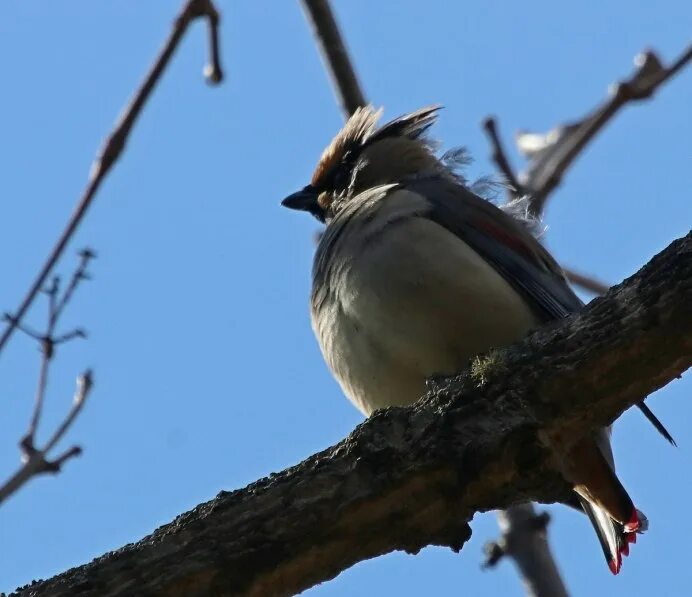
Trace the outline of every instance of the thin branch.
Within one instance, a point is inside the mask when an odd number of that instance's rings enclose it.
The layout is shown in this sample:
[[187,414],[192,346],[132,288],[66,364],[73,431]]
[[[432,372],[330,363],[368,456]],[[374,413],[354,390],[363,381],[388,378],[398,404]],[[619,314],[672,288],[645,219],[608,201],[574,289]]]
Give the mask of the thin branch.
[[208,31],[209,53],[209,60],[203,71],[205,78],[212,84],[217,84],[221,82],[224,76],[220,56],[219,27],[220,15],[211,0],[201,0],[197,5],[197,17],[205,17],[207,21]]
[[[292,595],[332,578],[357,562],[400,549],[414,554],[429,544],[460,550],[471,535],[469,523],[475,513],[528,501],[562,501],[572,492],[561,471],[562,455],[593,429],[608,425],[626,409],[681,375],[692,363],[692,234],[675,242],[632,277],[593,302],[580,314],[536,331],[522,341],[495,354],[483,372],[483,383],[471,372],[433,383],[428,395],[411,407],[379,410],[342,442],[288,469],[233,492],[222,492],[214,499],[182,515],[144,539],[45,581],[35,582],[19,590],[15,597],[122,596],[133,594],[152,595],[237,596]],[[601,555],[595,546],[589,557],[600,562]]]
[[42,340],[43,336],[32,328],[24,323],[20,323],[16,322],[11,314],[5,313],[3,316],[3,321],[7,322],[16,327],[20,331],[30,337],[40,342]]
[[19,307],[9,320],[0,338],[0,352],[2,351],[22,320],[79,226],[105,178],[122,153],[130,133],[143,108],[160,79],[179,43],[192,21],[199,17],[207,17],[211,34],[209,66],[205,70],[210,81],[214,83],[221,81],[222,75],[218,53],[218,36],[217,32],[219,16],[211,0],[188,0],[174,23],[172,31],[146,77],[119,119],[101,151],[92,165],[88,181],[83,193],[76,205],[71,217]]
[[56,473],[60,472],[62,467],[65,462],[82,454],[82,447],[75,445],[66,450],[61,454],[50,461],[46,461],[46,472],[51,473]]
[[78,446],[73,446],[53,460],[49,459],[48,454],[65,434],[72,425],[82,409],[93,384],[91,377],[91,371],[87,370],[77,378],[77,391],[72,407],[65,418],[46,445],[42,449],[37,449],[32,445],[23,451],[23,464],[0,488],[0,504],[32,478],[43,473],[58,473],[65,462],[70,459],[81,454],[83,450]]
[[[564,174],[590,141],[615,115],[626,104],[652,97],[656,90],[677,73],[692,60],[692,46],[690,46],[668,68],[664,67],[655,53],[651,51],[643,52],[635,58],[636,71],[629,79],[614,86],[610,98],[581,121],[560,125],[544,135],[526,132],[518,133],[516,139],[519,150],[531,160],[529,168],[517,177],[510,164],[498,132],[495,117],[485,118],[483,125],[493,149],[493,159],[502,175],[511,184],[508,190],[509,200],[525,195],[529,198],[529,208],[534,215],[541,215],[550,195],[559,184]],[[566,268],[565,273],[570,282],[591,293],[602,294],[608,289],[607,285],[591,276],[584,275]]]
[[41,362],[33,413],[28,431],[20,443],[25,453],[32,453],[36,451],[34,446],[35,436],[41,417],[47,385],[48,373],[56,345],[61,344],[78,337],[85,338],[85,333],[80,329],[55,337],[55,329],[64,310],[73,297],[76,290],[82,280],[88,279],[87,268],[90,261],[96,256],[92,250],[87,248],[79,252],[80,260],[64,293],[60,297],[60,276],[54,276],[51,285],[44,291],[48,297],[48,321],[45,333],[38,335],[32,331],[21,330],[40,342]]
[[596,295],[602,295],[606,293],[609,288],[609,285],[595,278],[578,272],[568,268],[563,268],[565,275],[570,282]]
[[498,519],[502,536],[499,541],[486,544],[484,550],[488,556],[483,568],[495,567],[504,556],[509,556],[518,568],[528,597],[567,597],[567,591],[555,561],[551,556],[547,538],[547,529],[550,519],[549,513],[545,512],[538,514],[532,504],[528,503],[510,507],[498,513]]
[[492,158],[506,182],[508,186],[507,191],[509,200],[516,199],[525,195],[525,191],[519,182],[512,167],[511,166],[497,129],[497,122],[495,117],[487,117],[483,122],[483,127],[489,138],[493,151]]
[[0,504],[9,497],[31,479],[36,476],[45,473],[56,473],[60,471],[63,464],[68,460],[81,454],[82,449],[78,446],[73,446],[53,460],[49,459],[48,454],[51,450],[70,428],[81,411],[91,389],[93,385],[91,373],[88,369],[77,379],[77,390],[73,404],[67,415],[51,438],[42,449],[38,449],[31,445],[26,448],[22,443],[23,453],[23,464],[0,488]]
[[45,291],[48,297],[49,317],[49,329],[56,324],[54,320],[59,316],[61,309],[59,309],[57,303],[60,287],[60,276],[54,276],[50,285]]
[[[78,337],[85,337],[85,333],[78,329],[56,336],[56,327],[65,309],[72,299],[81,281],[89,278],[87,271],[88,264],[95,255],[92,250],[86,249],[80,252],[80,261],[68,285],[60,297],[60,278],[56,275],[45,292],[48,297],[48,311],[46,331],[39,335],[30,330],[26,333],[40,343],[41,361],[32,415],[27,431],[19,443],[22,465],[18,471],[0,487],[0,503],[8,497],[34,476],[47,472],[58,473],[65,461],[82,453],[81,447],[74,446],[53,460],[48,459],[50,452],[70,428],[81,411],[92,385],[92,373],[88,371],[78,378],[77,389],[72,407],[65,418],[42,449],[36,446],[36,437],[44,406],[48,382],[48,376],[56,346]],[[17,328],[23,331],[23,325]]]
[[93,375],[91,370],[87,370],[77,378],[76,390],[74,395],[72,407],[63,421],[58,427],[46,444],[43,450],[44,453],[50,452],[53,448],[62,438],[74,422],[80,413],[93,386]]
[[[531,210],[537,214],[542,212],[551,193],[559,185],[564,174],[588,143],[626,104],[651,98],[656,90],[692,61],[692,44],[668,67],[663,66],[657,55],[652,51],[646,51],[635,58],[636,71],[630,78],[613,86],[610,97],[583,119],[575,123],[558,127],[543,137],[543,147],[540,147],[540,135],[535,135],[522,133],[517,136],[517,143],[521,149],[533,159],[527,171],[518,177],[531,197]],[[524,141],[539,142],[538,151],[526,148]]]
[[45,394],[47,386],[48,374],[52,355],[49,341],[43,341],[41,351],[42,355],[35,398],[33,411],[28,430],[24,437],[20,443],[24,452],[33,451],[34,440],[38,427],[43,409]]
[[320,49],[323,62],[330,75],[333,87],[346,118],[359,107],[366,105],[367,101],[360,85],[328,0],[301,0],[304,11],[313,28],[314,35]]
[[96,258],[96,253],[87,247],[79,252],[79,256],[80,260],[60,301],[56,302],[58,291],[58,282],[59,278],[54,278],[54,290],[52,289],[50,293],[52,300],[51,308],[53,326],[71,299],[80,282],[89,279],[87,269],[90,261]]

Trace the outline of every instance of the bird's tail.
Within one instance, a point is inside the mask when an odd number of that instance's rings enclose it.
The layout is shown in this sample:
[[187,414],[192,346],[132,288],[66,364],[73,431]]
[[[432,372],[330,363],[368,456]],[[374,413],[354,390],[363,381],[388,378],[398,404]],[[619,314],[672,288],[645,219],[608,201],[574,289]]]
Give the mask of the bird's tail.
[[642,512],[635,509],[637,528],[626,532],[626,528],[634,529],[632,525],[624,525],[612,519],[605,510],[593,504],[579,495],[583,509],[589,518],[597,535],[607,563],[611,571],[615,575],[619,573],[622,563],[622,556],[629,556],[629,544],[636,543],[638,533],[644,532],[648,527],[648,520]]
[[648,527],[648,521],[645,515],[635,508],[631,499],[614,472],[614,466],[608,430],[602,430],[595,438],[585,439],[576,446],[571,455],[571,467],[575,484],[574,488],[579,497],[583,509],[590,519],[598,537],[610,570],[614,574],[619,573],[622,563],[622,556],[629,556],[629,545],[636,542],[636,535],[645,531]]

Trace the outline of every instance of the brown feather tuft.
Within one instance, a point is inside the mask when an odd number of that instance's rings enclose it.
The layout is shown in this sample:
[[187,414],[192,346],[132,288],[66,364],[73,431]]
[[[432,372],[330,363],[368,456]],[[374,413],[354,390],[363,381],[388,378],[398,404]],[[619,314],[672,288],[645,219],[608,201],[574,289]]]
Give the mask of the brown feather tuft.
[[319,188],[321,182],[328,176],[331,171],[344,157],[348,152],[361,146],[373,132],[382,113],[382,109],[376,110],[371,106],[358,107],[345,125],[334,138],[330,144],[324,151],[313,174],[311,181],[312,186]]

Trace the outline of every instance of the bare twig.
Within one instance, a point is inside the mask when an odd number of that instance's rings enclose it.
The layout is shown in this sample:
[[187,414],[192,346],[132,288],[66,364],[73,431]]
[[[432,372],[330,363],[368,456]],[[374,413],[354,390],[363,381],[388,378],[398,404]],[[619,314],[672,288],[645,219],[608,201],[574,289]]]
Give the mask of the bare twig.
[[224,76],[221,64],[220,53],[219,32],[219,26],[220,16],[213,3],[212,0],[202,0],[197,3],[197,17],[206,17],[208,28],[209,52],[209,60],[203,71],[204,75],[211,84],[217,84],[221,82]]
[[521,174],[519,179],[531,197],[531,210],[537,214],[542,212],[546,202],[552,192],[559,184],[565,172],[588,143],[615,115],[625,104],[651,98],[657,89],[671,78],[692,60],[692,46],[690,46],[668,67],[663,66],[657,55],[651,50],[643,52],[635,58],[636,71],[629,79],[612,86],[610,97],[587,116],[578,122],[558,127],[544,136],[521,132],[517,137],[518,148],[530,157],[531,163],[527,171]]
[[562,268],[568,280],[572,283],[596,295],[600,295],[605,294],[609,288],[609,285],[595,278],[578,272],[568,268]]
[[93,376],[91,371],[89,369],[77,378],[77,386],[72,406],[66,417],[59,427],[58,427],[45,445],[44,452],[49,452],[62,438],[80,413],[93,385]]
[[21,446],[25,452],[33,448],[34,439],[40,420],[43,409],[44,399],[47,386],[48,373],[52,355],[52,350],[51,341],[41,341],[41,348],[42,355],[34,406],[30,423],[28,430],[21,442]]
[[328,0],[301,0],[304,11],[313,28],[314,34],[320,50],[324,64],[330,75],[339,102],[346,117],[353,113],[358,107],[366,105],[365,96],[359,83]]
[[508,199],[512,200],[525,195],[525,191],[519,182],[510,163],[501,141],[497,128],[497,122],[495,117],[487,117],[483,122],[483,127],[489,138],[493,151],[492,158],[506,182],[508,186],[507,189]]
[[[96,253],[88,247],[79,252],[80,261],[71,278],[67,288],[59,302],[57,302],[57,298],[59,283],[59,278],[55,277],[53,288],[50,289],[49,295],[52,299],[51,310],[51,325],[54,326],[66,306],[70,301],[76,289],[81,281],[90,279],[87,270],[89,262],[96,257]],[[50,328],[51,333],[54,328]]]
[[5,482],[0,488],[0,504],[32,478],[43,473],[56,473],[60,471],[63,464],[69,459],[79,455],[82,451],[79,446],[73,446],[51,461],[48,457],[48,453],[63,436],[73,423],[83,406],[93,385],[91,373],[88,369],[77,379],[77,389],[72,407],[66,417],[43,449],[33,448],[29,450],[23,447],[23,463],[16,473]]
[[50,286],[45,291],[48,297],[49,310],[47,327],[45,333],[38,335],[32,331],[25,330],[31,337],[39,341],[42,355],[37,389],[33,412],[29,428],[21,443],[23,450],[31,452],[35,451],[34,444],[36,432],[40,421],[47,384],[49,367],[54,355],[55,346],[77,337],[85,337],[84,331],[78,329],[56,337],[55,329],[59,319],[81,281],[88,279],[87,269],[89,262],[96,256],[92,250],[87,248],[79,252],[80,260],[62,297],[59,296],[60,280],[59,276],[54,277]]
[[531,503],[511,507],[498,513],[498,520],[502,536],[499,541],[487,543],[484,549],[487,557],[484,568],[494,567],[504,557],[509,555],[518,568],[525,588],[526,595],[530,597],[567,597],[567,591],[556,564],[550,553],[547,537],[547,527],[551,518],[547,512],[537,513]]
[[200,17],[207,18],[210,31],[210,50],[209,65],[204,69],[209,81],[215,83],[221,81],[222,77],[218,47],[218,26],[219,16],[211,0],[188,0],[175,20],[171,33],[160,52],[148,74],[119,119],[101,151],[93,163],[87,184],[81,197],[77,203],[71,217],[47,259],[15,313],[7,321],[7,325],[0,337],[0,352],[4,348],[44,284],[84,217],[102,183],[113,166],[120,157],[130,133],[143,108],[157,84],[187,29],[193,20]]
[[[628,103],[650,98],[660,86],[673,76],[692,60],[692,46],[690,46],[667,68],[663,66],[655,53],[651,51],[643,52],[635,58],[636,71],[628,80],[615,85],[609,99],[581,121],[560,125],[545,134],[523,132],[517,133],[516,140],[519,150],[530,159],[529,168],[517,177],[512,169],[498,133],[496,119],[490,116],[484,120],[483,125],[493,149],[493,159],[502,175],[509,182],[508,194],[509,200],[524,195],[528,196],[529,208],[534,215],[541,215],[550,195],[559,184],[566,171],[589,142],[622,107]],[[607,285],[597,279],[566,268],[565,272],[570,282],[591,293],[602,294],[608,289]]]
[[43,448],[36,448],[36,436],[43,411],[50,367],[57,345],[78,337],[84,337],[85,333],[80,328],[63,334],[56,335],[56,327],[65,308],[71,300],[80,282],[89,278],[87,271],[88,264],[95,255],[93,251],[87,249],[80,252],[80,261],[65,290],[60,297],[60,278],[55,276],[46,291],[49,309],[45,333],[39,335],[32,330],[27,330],[22,326],[17,326],[39,342],[41,350],[41,361],[33,410],[29,425],[26,433],[19,442],[22,464],[19,470],[0,487],[0,503],[8,497],[34,476],[47,472],[56,473],[67,460],[81,453],[81,448],[77,446],[72,447],[56,458],[49,460],[49,454],[72,425],[81,410],[92,385],[92,376],[89,370],[78,378],[77,392],[71,409]]

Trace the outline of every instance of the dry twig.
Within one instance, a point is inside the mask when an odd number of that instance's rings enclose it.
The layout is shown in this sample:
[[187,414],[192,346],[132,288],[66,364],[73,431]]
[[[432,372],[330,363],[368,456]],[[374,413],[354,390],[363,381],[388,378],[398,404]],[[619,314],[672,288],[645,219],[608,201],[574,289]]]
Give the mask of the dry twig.
[[345,117],[348,118],[359,106],[363,106],[367,103],[351,62],[344,42],[330,6],[328,0],[301,0],[304,11],[313,28],[316,41],[320,49],[324,65],[330,75],[333,86]]
[[525,191],[522,185],[518,181],[513,169],[510,164],[507,154],[503,147],[497,128],[497,122],[495,117],[487,117],[482,124],[485,131],[489,138],[493,151],[492,158],[501,174],[507,186],[508,200],[516,199],[525,195]]
[[547,540],[547,527],[551,516],[546,512],[536,513],[533,504],[528,503],[510,507],[497,513],[502,537],[498,542],[488,542],[484,548],[486,559],[483,568],[493,568],[504,556],[509,556],[518,567],[527,597],[567,597],[567,592],[556,563],[552,557]]
[[196,19],[202,17],[206,18],[209,26],[210,51],[209,62],[204,71],[207,78],[213,84],[222,81],[223,75],[220,64],[218,34],[219,15],[211,0],[188,0],[175,20],[170,34],[149,72],[120,117],[102,149],[92,165],[88,181],[82,196],[77,203],[69,221],[20,305],[7,321],[7,325],[0,336],[0,353],[14,332],[20,325],[24,316],[49,276],[84,217],[103,181],[121,155],[131,131],[143,108],[160,79],[183,36],[192,22]]
[[[493,117],[486,118],[483,124],[493,151],[492,158],[502,175],[509,184],[507,197],[514,199],[524,195],[528,197],[530,210],[536,215],[541,215],[551,193],[556,189],[565,173],[589,142],[616,114],[626,104],[652,97],[656,90],[677,73],[692,60],[692,46],[690,46],[668,67],[664,67],[654,51],[646,51],[635,57],[636,71],[629,79],[612,86],[610,97],[582,120],[557,126],[546,134],[519,132],[516,136],[516,142],[519,149],[530,161],[528,169],[517,176],[512,168],[497,130],[497,120]],[[570,282],[593,294],[602,294],[608,289],[607,285],[593,277],[565,268],[565,272]]]
[[[80,261],[63,293],[60,295],[60,278],[56,276],[45,290],[48,300],[48,319],[45,333],[38,333],[21,322],[13,322],[15,327],[37,341],[41,349],[41,361],[33,410],[29,425],[26,433],[19,443],[22,465],[7,481],[0,486],[0,504],[32,478],[43,473],[58,473],[66,461],[81,454],[81,448],[76,444],[52,459],[50,454],[72,425],[81,411],[93,385],[91,370],[88,370],[78,377],[76,390],[72,406],[66,416],[42,448],[37,447],[36,436],[43,412],[50,368],[57,346],[75,338],[85,338],[85,332],[78,328],[65,333],[58,334],[56,328],[62,314],[72,298],[81,281],[89,279],[87,271],[88,264],[96,256],[90,249],[80,251]],[[5,319],[12,323],[12,316],[6,314]]]
[[559,126],[544,135],[524,132],[518,134],[516,139],[519,149],[531,160],[528,169],[517,177],[530,196],[531,208],[534,213],[541,214],[550,195],[559,184],[566,171],[588,143],[624,106],[630,103],[651,98],[658,89],[692,60],[692,46],[689,46],[670,66],[665,67],[654,51],[648,50],[638,55],[635,59],[636,72],[628,79],[612,86],[610,96],[587,116],[576,122]]
[[601,295],[606,293],[610,286],[592,276],[589,276],[568,268],[563,268],[565,275],[570,282],[575,285],[596,295]]

